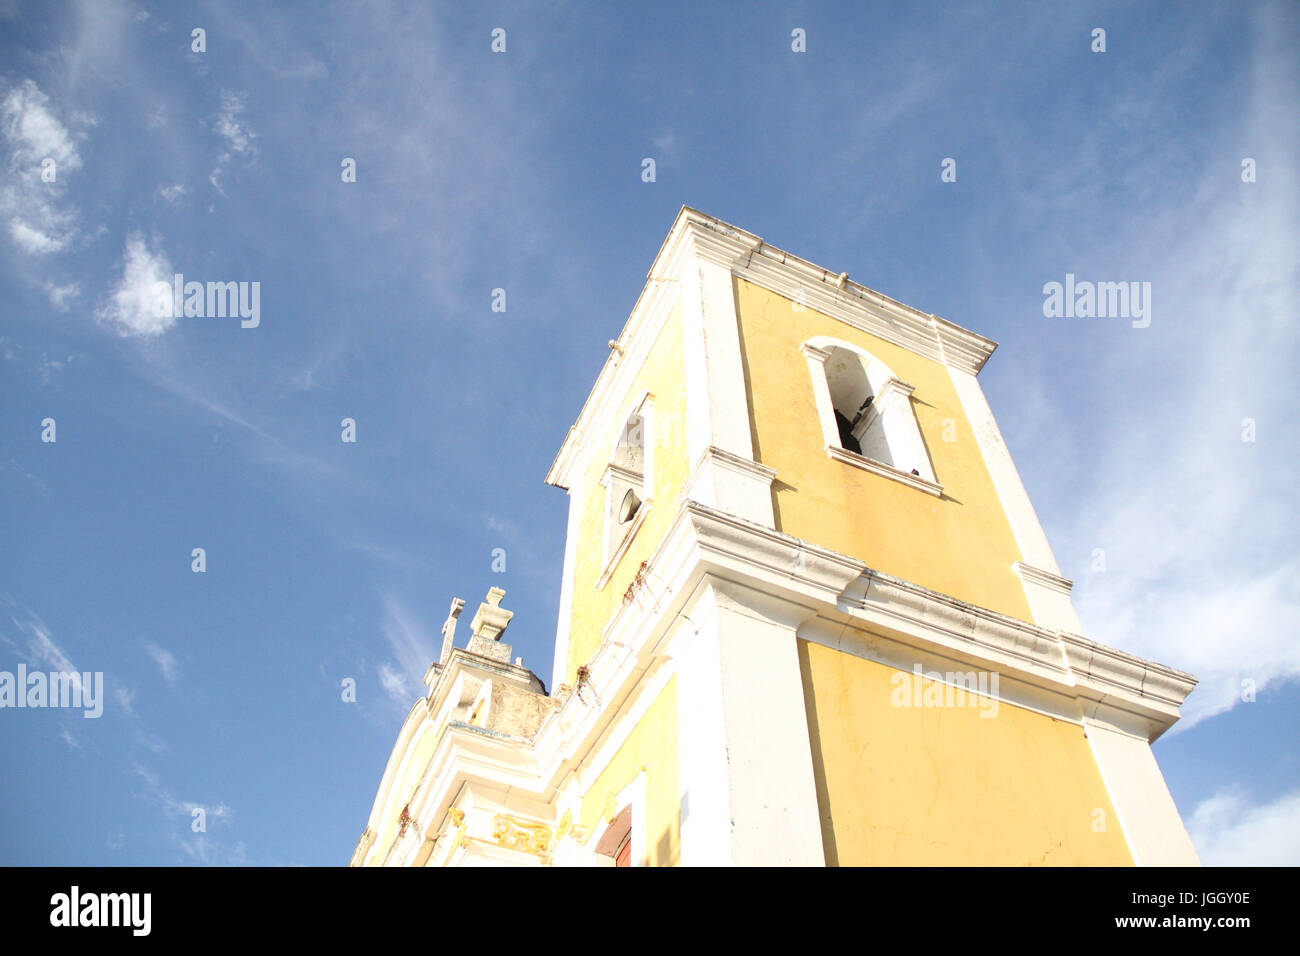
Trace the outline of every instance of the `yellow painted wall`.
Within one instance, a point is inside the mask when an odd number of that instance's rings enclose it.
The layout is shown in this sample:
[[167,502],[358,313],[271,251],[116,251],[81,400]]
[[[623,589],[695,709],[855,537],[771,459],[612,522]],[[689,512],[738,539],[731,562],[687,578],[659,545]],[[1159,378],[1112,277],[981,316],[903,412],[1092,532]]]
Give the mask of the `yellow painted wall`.
[[577,668],[588,663],[599,646],[603,629],[620,605],[642,562],[650,557],[676,516],[678,497],[689,475],[686,446],[685,409],[686,396],[682,322],[680,300],[671,310],[662,329],[620,410],[648,390],[653,396],[653,411],[648,441],[652,449],[652,503],[644,521],[604,588],[595,587],[602,573],[605,495],[599,482],[613,456],[615,446],[626,421],[626,415],[607,423],[606,431],[582,479],[586,491],[578,533],[569,642],[565,680],[572,685]]
[[[996,716],[983,717],[977,707],[895,707],[891,700],[895,669],[811,642],[798,642],[827,863],[842,865],[1132,865],[1132,858],[1081,727],[999,701]],[[1104,832],[1094,832],[1094,820],[1105,820]]]
[[609,803],[627,786],[634,781],[642,766],[646,768],[645,808],[647,866],[677,865],[680,858],[680,799],[678,787],[677,746],[677,688],[674,676],[668,682],[625,741],[582,798],[580,821],[592,833],[606,811],[617,813],[621,807]]
[[[741,279],[734,280],[756,459],[779,472],[773,488],[777,530],[864,560],[868,566],[962,600],[1027,621],[1033,621],[1022,587],[1010,566],[1022,556],[946,367],[810,309],[796,313],[790,300]],[[863,348],[884,362],[896,376],[915,387],[912,403],[937,479],[945,491],[942,499],[830,458],[825,449],[807,362],[799,346],[816,335],[831,336]],[[943,442],[945,418],[953,420],[956,440]]]

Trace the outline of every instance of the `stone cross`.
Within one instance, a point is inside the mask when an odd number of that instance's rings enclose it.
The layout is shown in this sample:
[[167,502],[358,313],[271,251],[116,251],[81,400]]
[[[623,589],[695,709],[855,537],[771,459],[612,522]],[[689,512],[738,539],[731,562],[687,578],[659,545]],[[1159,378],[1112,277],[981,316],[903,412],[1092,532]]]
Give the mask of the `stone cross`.
[[445,666],[452,650],[457,623],[457,619],[463,609],[465,603],[463,599],[453,598],[450,606],[449,615],[442,627],[443,642],[439,659],[439,666]]

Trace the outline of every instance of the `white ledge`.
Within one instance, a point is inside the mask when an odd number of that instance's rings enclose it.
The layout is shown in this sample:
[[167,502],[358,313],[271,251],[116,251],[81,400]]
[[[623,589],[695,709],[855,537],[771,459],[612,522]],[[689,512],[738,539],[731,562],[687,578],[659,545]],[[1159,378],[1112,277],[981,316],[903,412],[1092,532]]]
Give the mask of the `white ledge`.
[[826,450],[831,458],[862,469],[874,474],[897,481],[937,497],[942,497],[943,489],[941,485],[887,464],[835,446],[827,445]]
[[1067,595],[1072,591],[1073,582],[1059,575],[1023,562],[1017,561],[1012,564],[1012,569],[1022,580],[1038,584],[1063,594]]

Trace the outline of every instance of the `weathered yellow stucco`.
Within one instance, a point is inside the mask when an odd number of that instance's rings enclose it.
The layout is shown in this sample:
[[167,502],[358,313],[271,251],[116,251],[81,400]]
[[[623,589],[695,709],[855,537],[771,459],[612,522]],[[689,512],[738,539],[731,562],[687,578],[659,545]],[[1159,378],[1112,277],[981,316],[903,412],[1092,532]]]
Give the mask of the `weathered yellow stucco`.
[[652,394],[652,414],[647,443],[652,449],[652,495],[644,521],[604,587],[596,588],[602,573],[605,495],[600,481],[613,455],[614,449],[626,421],[626,413],[612,418],[582,478],[584,492],[574,567],[574,584],[565,680],[572,685],[578,667],[588,664],[600,644],[602,631],[618,609],[642,562],[651,556],[676,515],[678,498],[688,476],[685,419],[685,362],[680,302],[673,306],[646,361],[620,405],[621,412],[630,413],[632,405],[645,390]]
[[584,795],[580,815],[581,822],[591,833],[598,826],[604,813],[616,813],[622,808],[615,805],[618,794],[635,780],[643,766],[646,772],[645,793],[645,814],[646,864],[652,866],[676,865],[680,858],[680,802],[678,788],[677,743],[677,685],[674,676],[668,682],[622,745]]
[[811,642],[798,642],[827,864],[836,865],[1132,865],[1132,859],[1081,726],[998,701],[995,717],[983,717],[978,707],[894,707],[895,669]]
[[[790,300],[739,278],[734,282],[756,460],[777,470],[773,491],[777,530],[864,560],[869,567],[1022,620],[1033,621],[1021,583],[1010,568],[1022,556],[946,367],[810,309],[796,312]],[[896,376],[915,387],[911,402],[938,481],[945,489],[942,499],[833,459],[825,451],[809,370],[799,345],[817,335],[830,336],[865,349],[886,364]]]

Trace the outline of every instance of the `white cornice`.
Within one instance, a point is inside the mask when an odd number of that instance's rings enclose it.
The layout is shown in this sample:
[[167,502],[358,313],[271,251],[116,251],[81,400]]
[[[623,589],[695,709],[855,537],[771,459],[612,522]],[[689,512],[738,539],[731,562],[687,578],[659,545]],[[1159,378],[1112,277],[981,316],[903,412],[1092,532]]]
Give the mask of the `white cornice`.
[[861,597],[841,602],[851,614],[894,635],[924,638],[930,645],[1072,698],[1126,712],[1147,721],[1152,740],[1177,720],[1182,702],[1197,683],[1191,675],[1088,640],[1079,635],[1044,628],[951,598],[906,581],[877,572],[867,572],[854,590],[861,588]]
[[[1178,708],[1198,682],[1192,675],[1089,640],[1079,635],[1060,632],[1059,639],[1081,696],[1098,704],[1132,710],[1135,704],[1145,705],[1177,718]],[[1170,720],[1158,730],[1162,733],[1174,720]]]
[[1057,574],[1017,561],[1012,564],[1013,571],[1024,580],[1036,583],[1068,596],[1072,590],[1073,582]]
[[[687,613],[703,588],[740,589],[784,610],[792,620],[823,621],[947,658],[965,661],[1034,688],[1091,719],[1103,719],[1132,735],[1155,739],[1178,719],[1178,709],[1197,681],[1190,675],[1060,630],[1055,631],[991,611],[866,567],[864,562],[686,499],[650,562],[642,582],[609,620],[595,654],[586,663],[585,693],[560,698],[531,741],[492,733],[457,722],[445,724],[411,810],[424,827],[442,818],[465,782],[478,779],[510,794],[509,800],[534,804],[528,811],[538,819],[554,819],[539,807],[551,807],[566,780],[586,764],[595,747],[613,747],[615,722],[623,720],[666,680],[676,637],[692,629]],[[388,792],[416,739],[432,722],[428,707],[416,706],[404,727],[386,773],[368,833],[378,830],[397,795]],[[363,859],[368,851],[359,847],[355,859]]]
[[777,474],[776,470],[760,463],[740,456],[715,446],[709,446],[699,458],[692,473],[697,473],[708,460],[714,461],[720,466],[739,474],[765,481],[770,484]]
[[773,246],[756,235],[685,206],[677,219],[689,222],[699,255],[731,270],[733,274],[795,300],[808,307],[939,362],[978,372],[997,345],[994,341],[946,320],[923,312],[849,279],[841,286],[839,274]]
[[[860,561],[688,501],[651,565],[658,577],[680,589],[690,586],[686,577],[666,572],[665,563],[695,566],[693,577],[711,574],[799,602],[830,618],[856,618],[895,637],[924,644],[988,666],[1072,698],[1081,698],[1129,712],[1148,721],[1157,736],[1177,719],[1179,706],[1197,683],[1191,675],[1060,630],[1055,631],[988,610],[868,568]],[[627,632],[618,612],[605,632],[608,639]]]
[[607,485],[611,477],[619,478],[626,482],[639,486],[643,481],[644,477],[641,473],[612,462],[608,464],[605,472],[600,480],[602,486]]

